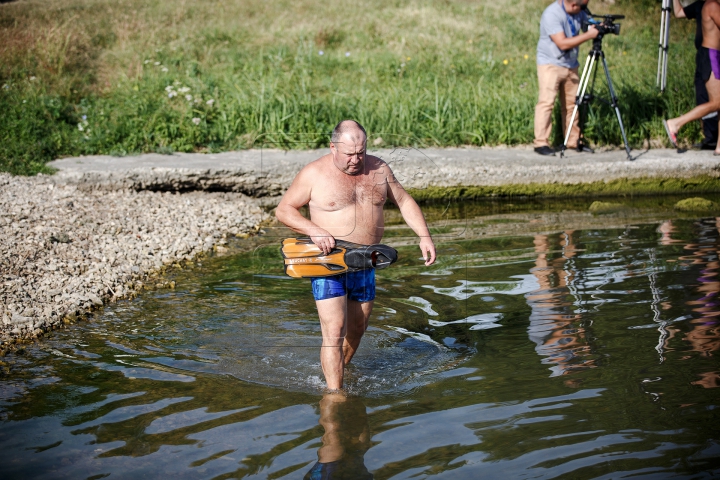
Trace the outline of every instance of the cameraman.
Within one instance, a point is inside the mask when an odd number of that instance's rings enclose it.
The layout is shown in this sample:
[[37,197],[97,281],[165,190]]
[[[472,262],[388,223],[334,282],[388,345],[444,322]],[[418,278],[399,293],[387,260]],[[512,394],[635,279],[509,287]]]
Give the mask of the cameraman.
[[[697,24],[695,37],[696,59],[696,67],[694,79],[696,98],[696,105],[700,105],[708,102],[709,98],[707,90],[705,85],[711,74],[711,64],[708,49],[702,46],[703,41],[702,28],[702,17],[701,12],[706,0],[673,0],[673,7],[674,13],[677,18],[682,18],[695,19]],[[698,148],[702,150],[714,150],[717,144],[718,132],[717,112],[714,112],[702,118],[702,124],[704,140],[698,144],[693,145],[694,148]]]
[[[539,92],[539,99],[535,109],[534,130],[534,151],[542,155],[555,155],[555,150],[549,146],[549,139],[552,127],[552,111],[558,92],[560,91],[561,114],[566,129],[572,115],[572,106],[575,102],[579,81],[578,70],[579,64],[577,59],[580,44],[597,37],[600,32],[591,24],[586,33],[581,33],[581,25],[587,21],[587,14],[583,11],[589,0],[557,0],[545,9],[540,20],[540,37],[537,48],[537,61]],[[568,148],[577,148],[580,134],[578,125],[579,119],[576,117],[567,145]],[[589,147],[582,146],[582,151],[593,153]]]

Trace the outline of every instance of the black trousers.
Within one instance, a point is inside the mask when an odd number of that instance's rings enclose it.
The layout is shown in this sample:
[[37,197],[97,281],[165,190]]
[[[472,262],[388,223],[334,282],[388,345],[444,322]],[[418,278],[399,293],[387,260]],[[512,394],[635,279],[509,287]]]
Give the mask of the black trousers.
[[[696,98],[696,104],[698,105],[709,102],[709,96],[705,84],[712,74],[712,70],[709,55],[708,48],[702,47],[696,52],[696,69],[694,79]],[[710,144],[716,144],[718,137],[718,120],[720,117],[716,116],[702,121],[703,127],[703,134],[705,138],[703,143]]]

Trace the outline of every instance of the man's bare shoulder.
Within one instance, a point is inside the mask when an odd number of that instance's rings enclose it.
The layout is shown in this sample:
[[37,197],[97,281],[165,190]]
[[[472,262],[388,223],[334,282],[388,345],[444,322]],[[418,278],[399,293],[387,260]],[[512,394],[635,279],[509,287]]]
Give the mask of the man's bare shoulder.
[[708,15],[715,17],[720,13],[720,3],[714,0],[706,2],[702,10],[703,14]]
[[302,168],[298,175],[304,177],[316,175],[324,171],[327,167],[329,161],[331,161],[332,156],[331,154],[327,154],[309,163]]
[[381,171],[390,172],[391,170],[388,164],[382,159],[376,156],[370,155],[366,155],[365,161],[368,171],[375,171],[379,172]]

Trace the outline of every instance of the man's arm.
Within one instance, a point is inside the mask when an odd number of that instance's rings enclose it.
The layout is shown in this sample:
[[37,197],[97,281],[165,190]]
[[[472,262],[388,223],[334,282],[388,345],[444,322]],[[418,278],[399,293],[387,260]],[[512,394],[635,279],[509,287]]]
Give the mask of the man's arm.
[[677,18],[686,18],[686,15],[684,10],[679,0],[673,0],[673,6],[674,16]]
[[557,45],[559,49],[563,51],[570,50],[589,40],[598,37],[599,32],[594,25],[590,25],[587,31],[579,35],[568,38],[563,31],[550,35],[550,39]]
[[391,170],[386,166],[389,172],[387,179],[388,185],[388,198],[399,207],[402,217],[408,225],[420,238],[419,246],[426,266],[433,264],[436,258],[436,250],[424,217],[421,210],[415,201],[395,178]]
[[306,166],[295,178],[276,209],[275,214],[277,219],[291,229],[299,233],[309,236],[314,243],[322,250],[324,254],[328,254],[335,246],[335,239],[328,232],[300,214],[299,209],[305,205],[310,201],[312,189],[312,174],[311,170],[315,167],[314,166]]
[[710,1],[703,9],[703,15],[707,15],[715,24],[717,28],[720,28],[720,5],[715,1]]

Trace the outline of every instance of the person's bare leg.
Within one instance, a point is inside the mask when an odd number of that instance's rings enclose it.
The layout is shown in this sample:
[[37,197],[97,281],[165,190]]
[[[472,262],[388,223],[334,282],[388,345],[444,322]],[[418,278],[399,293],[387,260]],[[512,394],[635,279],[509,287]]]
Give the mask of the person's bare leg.
[[347,304],[347,327],[345,339],[343,343],[343,350],[344,364],[348,365],[351,361],[357,349],[364,334],[368,327],[369,319],[373,307],[374,301],[360,302],[348,299]]
[[692,121],[700,119],[709,114],[720,110],[720,80],[716,79],[712,73],[709,79],[706,83],[709,98],[709,102],[699,105],[685,114],[679,117],[667,120],[667,124],[672,134],[676,135],[684,125]]
[[343,344],[346,333],[347,319],[347,302],[346,295],[322,300],[316,300],[316,304],[320,321],[323,339],[320,355],[321,364],[326,381],[328,389],[333,390],[341,389],[343,385],[343,371],[344,367],[343,352]]

